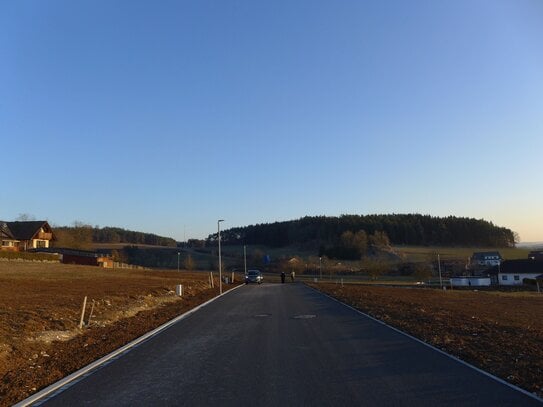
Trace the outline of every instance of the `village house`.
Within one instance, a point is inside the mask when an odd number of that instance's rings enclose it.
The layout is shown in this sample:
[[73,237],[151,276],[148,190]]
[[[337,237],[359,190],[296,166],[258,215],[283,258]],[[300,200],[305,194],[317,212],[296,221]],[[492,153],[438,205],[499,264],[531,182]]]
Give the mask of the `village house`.
[[528,258],[534,260],[543,260],[543,250],[537,250],[535,251],[530,251],[528,255]]
[[0,221],[0,235],[1,243],[0,250],[9,251],[26,251],[31,249],[46,248],[50,247],[50,242],[54,240],[54,235],[52,230],[47,221],[20,221],[10,222]]
[[498,266],[503,259],[498,251],[494,251],[492,252],[474,252],[470,259],[470,265],[475,268],[486,267]]
[[541,280],[543,277],[543,261],[540,261],[528,259],[521,259],[519,260],[508,260],[503,262],[499,267],[495,267],[491,272],[491,277],[496,284],[504,286],[510,286],[521,285],[525,283],[524,279],[537,280]]

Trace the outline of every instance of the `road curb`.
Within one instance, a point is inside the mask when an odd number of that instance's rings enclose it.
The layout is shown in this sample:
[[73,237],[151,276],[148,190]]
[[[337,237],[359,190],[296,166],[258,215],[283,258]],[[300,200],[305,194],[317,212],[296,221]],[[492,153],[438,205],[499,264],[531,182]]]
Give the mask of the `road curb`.
[[43,402],[74,384],[79,380],[91,374],[95,371],[104,366],[136,347],[160,333],[178,322],[225,295],[244,286],[245,285],[241,284],[201,304],[182,314],[139,337],[118,349],[110,353],[43,389],[29,397],[13,405],[13,407],[22,407],[29,406],[38,402]]
[[395,331],[442,354],[460,363],[465,366],[470,368],[494,380],[528,396],[542,403],[543,403],[543,399],[532,393],[506,381],[465,361],[454,356],[428,343],[386,323],[347,304],[335,298],[330,295],[319,290],[304,283],[310,289],[348,308],[370,319]]

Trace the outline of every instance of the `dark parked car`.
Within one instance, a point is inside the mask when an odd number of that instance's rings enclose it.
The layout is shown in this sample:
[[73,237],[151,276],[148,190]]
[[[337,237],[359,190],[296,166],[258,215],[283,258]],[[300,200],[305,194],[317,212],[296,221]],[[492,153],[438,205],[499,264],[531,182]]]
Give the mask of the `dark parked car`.
[[261,284],[263,279],[262,273],[258,270],[248,270],[246,277],[245,275],[245,280],[246,284],[252,283],[256,283]]

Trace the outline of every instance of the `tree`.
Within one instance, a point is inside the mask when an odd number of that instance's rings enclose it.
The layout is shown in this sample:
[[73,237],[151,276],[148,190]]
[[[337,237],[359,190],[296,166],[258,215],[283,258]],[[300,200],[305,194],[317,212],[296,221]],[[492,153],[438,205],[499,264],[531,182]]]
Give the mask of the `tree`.
[[390,246],[390,241],[387,235],[384,231],[376,231],[371,235],[369,237],[369,243],[379,248],[383,247],[387,247]]
[[27,213],[21,213],[17,216],[16,221],[34,221],[36,220],[35,216]]
[[433,271],[433,267],[431,263],[427,261],[423,261],[425,262],[420,262],[416,263],[413,265],[414,269],[414,273],[413,274],[417,279],[419,281],[427,281],[431,276]]
[[127,263],[127,257],[123,249],[119,250],[115,249],[111,251],[111,255],[114,261],[117,262],[123,263]]
[[355,234],[353,236],[353,247],[355,247],[359,253],[360,257],[366,254],[368,245],[368,237],[365,231],[364,230],[360,230]]
[[72,230],[73,240],[72,248],[87,250],[91,248],[93,239],[92,240],[93,234],[93,230],[92,226],[83,223],[79,221],[74,221]]
[[383,274],[387,271],[388,265],[384,261],[377,259],[366,258],[360,262],[362,271],[366,271],[372,280],[376,280]]
[[264,254],[265,253],[261,251],[263,250],[258,249],[254,249],[252,255],[253,262],[256,264],[261,264],[263,260]]
[[184,269],[187,270],[191,271],[195,269],[196,264],[191,255],[190,254],[184,259],[183,263]]

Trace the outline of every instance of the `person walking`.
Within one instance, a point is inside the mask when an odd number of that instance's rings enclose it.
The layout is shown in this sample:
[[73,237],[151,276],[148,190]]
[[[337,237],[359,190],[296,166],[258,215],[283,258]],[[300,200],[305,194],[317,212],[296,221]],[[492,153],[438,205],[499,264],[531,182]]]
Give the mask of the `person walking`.
[[295,278],[295,272],[293,271],[292,270],[290,274],[291,280],[291,282],[294,282]]
[[283,270],[281,273],[281,283],[285,283],[285,273]]

